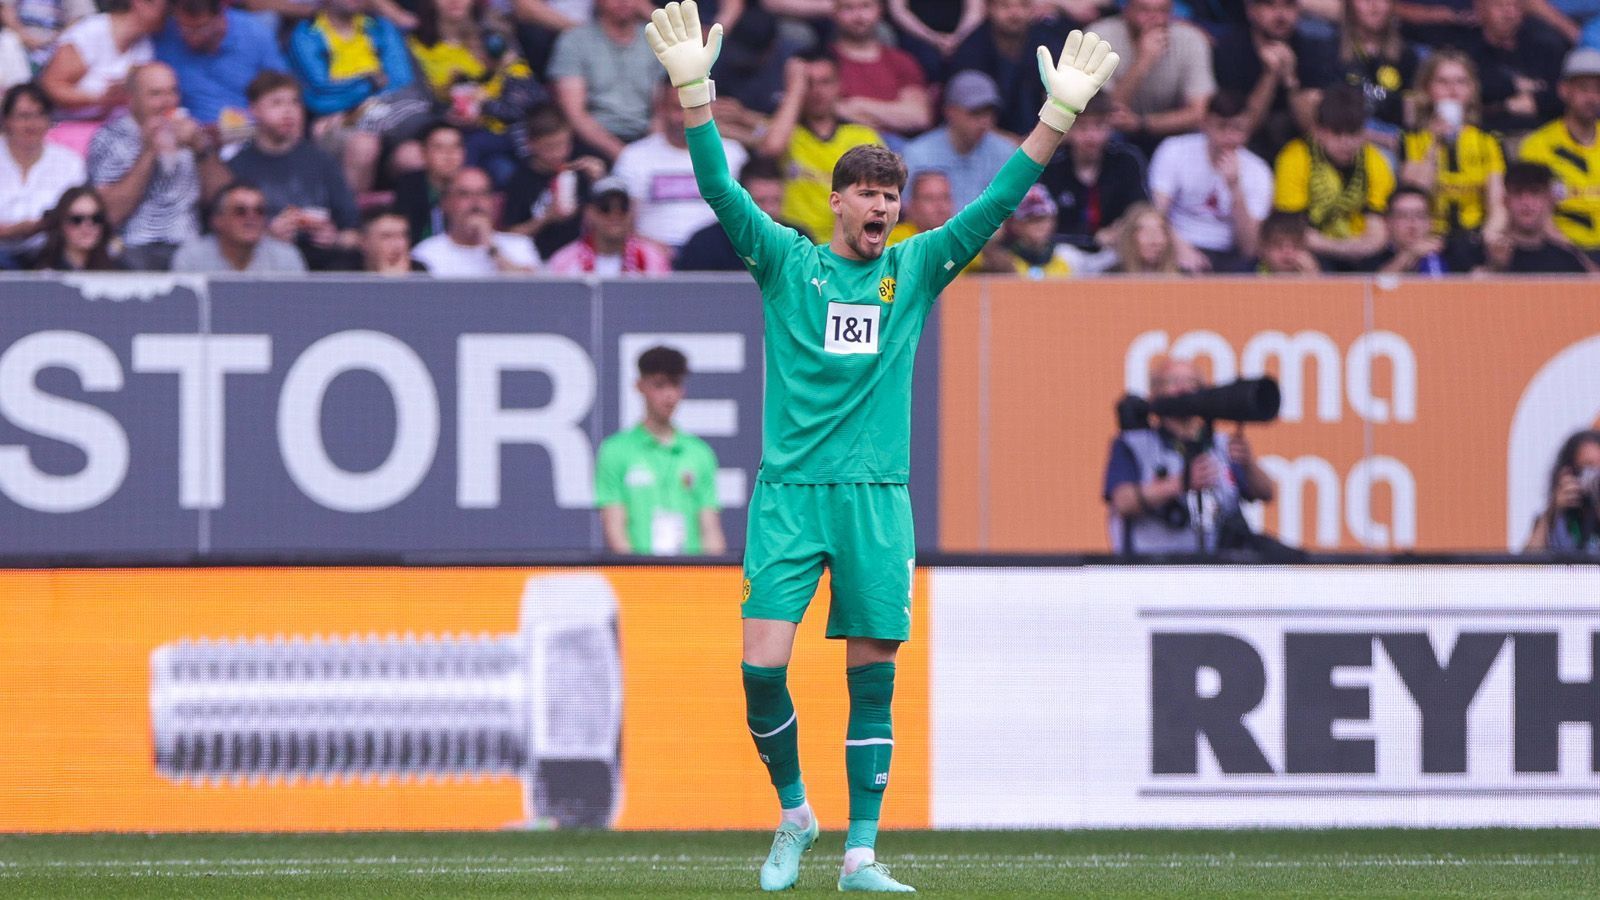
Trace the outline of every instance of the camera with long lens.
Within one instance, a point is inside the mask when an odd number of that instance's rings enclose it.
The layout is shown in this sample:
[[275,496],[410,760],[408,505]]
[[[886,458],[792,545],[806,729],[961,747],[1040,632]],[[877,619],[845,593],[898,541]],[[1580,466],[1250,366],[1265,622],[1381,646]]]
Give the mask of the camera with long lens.
[[1124,431],[1148,428],[1150,414],[1172,417],[1198,416],[1210,422],[1218,420],[1241,422],[1270,422],[1277,418],[1281,402],[1281,394],[1277,381],[1269,376],[1255,379],[1242,379],[1229,384],[1206,388],[1170,397],[1148,399],[1132,394],[1126,394],[1116,402],[1115,408],[1119,429]]
[[[1188,463],[1211,447],[1212,441],[1212,424],[1217,420],[1240,422],[1270,422],[1277,418],[1281,402],[1281,393],[1277,381],[1269,376],[1253,379],[1242,379],[1229,384],[1206,388],[1176,396],[1148,399],[1131,393],[1119,398],[1114,408],[1119,431],[1150,429],[1150,415],[1177,417],[1199,416],[1206,421],[1198,439],[1183,442],[1184,482],[1188,486]],[[1173,529],[1185,529],[1191,526],[1190,508],[1180,496],[1150,512]],[[1155,470],[1156,477],[1165,478],[1172,474],[1164,465]]]

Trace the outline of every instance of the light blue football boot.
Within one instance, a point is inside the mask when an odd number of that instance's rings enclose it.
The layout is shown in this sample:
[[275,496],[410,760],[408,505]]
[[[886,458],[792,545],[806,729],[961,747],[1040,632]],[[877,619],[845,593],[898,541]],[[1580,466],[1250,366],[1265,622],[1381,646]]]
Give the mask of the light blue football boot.
[[861,865],[854,873],[840,875],[837,889],[842,892],[915,892],[915,888],[898,881],[891,876],[887,867],[877,861]]
[[766,891],[783,891],[794,886],[798,878],[802,855],[813,847],[820,834],[820,827],[814,815],[808,829],[787,822],[782,824],[776,832],[770,852],[760,871],[760,887]]

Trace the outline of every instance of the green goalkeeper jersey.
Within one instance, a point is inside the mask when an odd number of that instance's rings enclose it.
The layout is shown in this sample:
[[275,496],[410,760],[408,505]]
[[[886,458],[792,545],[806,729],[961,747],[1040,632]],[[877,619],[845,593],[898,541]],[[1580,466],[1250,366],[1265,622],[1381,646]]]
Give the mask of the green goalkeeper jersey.
[[908,480],[912,383],[916,350],[934,299],[983,247],[1038,178],[1044,168],[1017,150],[982,195],[944,225],[890,247],[875,261],[847,260],[767,216],[731,177],[714,122],[687,129],[688,144],[700,190],[760,288],[764,306],[766,378],[760,481],[796,484],[867,483],[905,484]]

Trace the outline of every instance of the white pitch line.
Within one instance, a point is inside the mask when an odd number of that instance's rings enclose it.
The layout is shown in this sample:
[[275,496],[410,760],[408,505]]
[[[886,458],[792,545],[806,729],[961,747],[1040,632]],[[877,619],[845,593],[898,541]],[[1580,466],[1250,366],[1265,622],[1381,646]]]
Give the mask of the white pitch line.
[[[735,872],[752,870],[757,860],[744,857],[600,857],[544,858],[522,862],[504,857],[475,859],[425,858],[390,858],[114,860],[47,861],[35,864],[0,862],[0,879],[20,876],[39,869],[114,870],[136,877],[201,877],[216,873],[237,877],[265,877],[319,874],[369,874],[372,867],[395,867],[395,873],[420,875],[545,874],[569,871],[576,868],[624,873],[643,865],[656,872]],[[1241,859],[1235,856],[1206,854],[1173,856],[1101,855],[1074,857],[980,855],[906,854],[898,859],[912,870],[937,869],[1031,868],[1045,870],[1104,869],[1115,870],[1204,868],[1341,870],[1377,867],[1454,868],[1475,866],[1524,867],[1596,865],[1600,857],[1564,855],[1470,858],[1450,857],[1345,856],[1319,859]]]

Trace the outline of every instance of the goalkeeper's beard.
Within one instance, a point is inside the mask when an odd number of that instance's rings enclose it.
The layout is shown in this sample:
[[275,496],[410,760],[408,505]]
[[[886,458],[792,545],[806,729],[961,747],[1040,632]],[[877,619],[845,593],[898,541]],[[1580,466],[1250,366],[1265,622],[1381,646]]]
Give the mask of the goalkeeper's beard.
[[[880,257],[887,247],[888,236],[895,225],[895,218],[892,214],[881,219],[868,219],[853,225],[846,223],[844,227],[844,242],[858,258],[865,260],[874,260]],[[870,229],[869,224],[877,224],[877,229]]]

